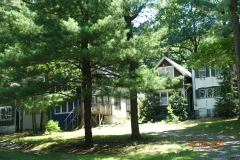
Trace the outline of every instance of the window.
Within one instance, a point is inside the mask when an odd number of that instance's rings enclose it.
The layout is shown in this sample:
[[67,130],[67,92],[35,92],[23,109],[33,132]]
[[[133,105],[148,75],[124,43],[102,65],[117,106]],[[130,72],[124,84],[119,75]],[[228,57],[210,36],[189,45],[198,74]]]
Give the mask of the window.
[[101,96],[97,96],[97,103],[103,103],[103,97]]
[[221,70],[219,69],[215,69],[215,76],[220,76],[221,74]]
[[214,87],[212,88],[205,88],[199,89],[199,98],[211,98],[218,97],[220,92],[219,89],[219,87]]
[[213,97],[213,89],[212,88],[208,88],[207,91],[207,97],[209,98]]
[[214,90],[214,97],[219,97],[220,95],[220,88],[219,87],[215,87]]
[[170,78],[174,78],[174,67],[170,66],[168,67],[163,67],[159,68],[158,75],[165,75]]
[[94,104],[96,103],[96,96],[92,96],[92,98],[91,103]]
[[126,110],[129,111],[130,111],[131,106],[130,101],[130,99],[126,99]]
[[172,92],[161,92],[160,95],[160,105],[168,105],[169,101],[169,98],[172,94]]
[[60,106],[56,106],[55,109],[55,114],[62,114],[71,112],[74,108],[74,102],[68,102]]
[[205,78],[206,76],[206,68],[204,67],[198,70],[199,74],[199,78]]
[[206,89],[200,89],[199,92],[200,98],[205,98],[206,97],[205,90]]
[[120,97],[115,97],[114,100],[114,109],[122,110],[121,109],[121,102]]
[[107,96],[103,96],[103,102],[105,105],[109,105],[109,97]]
[[2,121],[11,120],[12,118],[12,107],[10,106],[3,106],[5,107],[0,107],[0,121]]

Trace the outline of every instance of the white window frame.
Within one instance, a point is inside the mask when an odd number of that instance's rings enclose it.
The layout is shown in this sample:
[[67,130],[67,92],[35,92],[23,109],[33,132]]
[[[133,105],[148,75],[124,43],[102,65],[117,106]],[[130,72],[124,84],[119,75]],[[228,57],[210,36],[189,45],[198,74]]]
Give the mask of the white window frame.
[[[206,98],[212,98],[219,97],[219,92],[218,95],[215,95],[216,87],[211,87],[213,88],[199,88],[199,98],[202,99]],[[212,95],[209,97],[209,93],[208,95],[209,92],[207,91],[211,89],[212,91]],[[204,91],[205,92],[204,97],[201,97],[201,91]]]
[[[0,107],[0,121],[8,121],[12,120],[12,106],[2,106],[4,107]],[[5,110],[3,114],[2,111],[2,110]]]
[[199,76],[199,78],[206,78],[206,67],[202,67],[202,68],[198,70]]
[[[160,106],[164,106],[169,104],[169,99],[173,92],[174,91],[163,91],[165,92],[160,92]],[[166,98],[165,96],[163,100],[162,96],[162,93],[166,93]]]
[[[163,67],[160,67],[158,73],[159,76],[162,75],[166,76],[170,78],[174,78],[174,67],[172,66],[167,66]],[[173,73],[168,72],[168,68],[169,69],[173,70],[171,72]]]
[[[66,104],[66,112],[64,112],[62,111],[62,107],[63,105],[58,106],[56,107],[60,107],[60,112],[56,112],[56,108],[54,109],[54,113],[57,114],[66,114],[71,112],[74,108],[74,101],[72,102],[68,102],[64,103]],[[73,104],[73,108],[71,111],[69,108],[69,103],[72,103]]]

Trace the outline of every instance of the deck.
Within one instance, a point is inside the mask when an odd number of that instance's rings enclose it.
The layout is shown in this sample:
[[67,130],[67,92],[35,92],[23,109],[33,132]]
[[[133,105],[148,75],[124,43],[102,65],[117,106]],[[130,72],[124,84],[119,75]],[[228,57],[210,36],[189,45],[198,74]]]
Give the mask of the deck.
[[106,116],[111,115],[112,115],[112,109],[110,105],[100,104],[92,104],[91,111],[92,115],[100,115],[98,114]]

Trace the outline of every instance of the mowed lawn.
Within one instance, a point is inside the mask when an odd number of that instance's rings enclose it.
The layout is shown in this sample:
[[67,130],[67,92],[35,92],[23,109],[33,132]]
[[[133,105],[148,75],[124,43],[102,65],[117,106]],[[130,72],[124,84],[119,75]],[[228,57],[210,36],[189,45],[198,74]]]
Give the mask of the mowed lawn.
[[142,139],[135,141],[130,139],[131,128],[129,123],[116,126],[106,126],[93,128],[93,132],[94,146],[91,148],[83,148],[84,138],[84,131],[83,129],[71,132],[53,133],[49,135],[43,135],[31,136],[25,132],[21,134],[20,133],[0,135],[0,159],[22,159],[26,160],[39,159],[56,159],[61,160],[66,159],[71,160],[84,159],[127,159],[164,159],[168,160],[197,159],[202,157],[203,155],[196,151],[195,148],[189,145],[189,141],[194,139],[198,136],[211,134],[212,135],[222,135],[233,136],[238,138],[240,134],[240,122],[235,119],[208,119],[192,120],[175,124],[167,124],[163,122],[151,124],[153,123],[141,124],[139,125],[142,135]]

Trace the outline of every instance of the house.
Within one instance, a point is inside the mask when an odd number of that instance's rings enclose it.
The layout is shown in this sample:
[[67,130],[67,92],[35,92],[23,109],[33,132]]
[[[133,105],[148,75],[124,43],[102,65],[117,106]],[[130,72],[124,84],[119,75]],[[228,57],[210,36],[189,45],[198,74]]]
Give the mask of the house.
[[8,104],[1,104],[0,107],[0,133],[11,133],[15,132],[17,128],[16,125],[20,122],[15,120],[19,119],[18,114],[15,113],[18,113],[18,108],[15,107],[14,103],[10,103]]
[[219,87],[219,82],[223,81],[219,78],[219,77],[221,73],[221,69],[211,69],[204,67],[198,70],[192,70],[192,76],[194,95],[194,106],[195,114],[196,118],[207,117],[211,117],[213,116],[213,112],[214,106],[216,102],[216,97],[219,97],[220,90]]
[[[115,97],[104,96],[100,96],[96,94],[95,93],[92,97],[92,104],[91,108],[92,124],[94,125],[109,124],[113,124],[116,118],[117,119],[129,119],[130,117],[130,100],[119,96]],[[50,119],[55,120],[59,122],[59,126],[66,128],[71,127],[72,129],[76,127],[81,120],[83,103],[82,103],[78,100],[73,101],[75,102],[68,102],[54,108],[54,110],[50,112]]]
[[158,90],[157,93],[159,93],[160,101],[160,106],[161,110],[165,110],[166,112],[166,107],[168,106],[169,102],[169,98],[172,94],[174,90],[176,90],[180,93],[179,94],[186,98],[188,102],[188,106],[190,111],[194,111],[193,104],[192,82],[192,76],[190,72],[186,69],[170,59],[166,57],[163,57],[158,63],[155,67],[155,68],[158,72],[158,75],[165,76],[172,80],[173,79],[177,77],[182,76],[183,77],[182,81],[180,81],[178,85],[174,86],[171,86],[161,90]]

